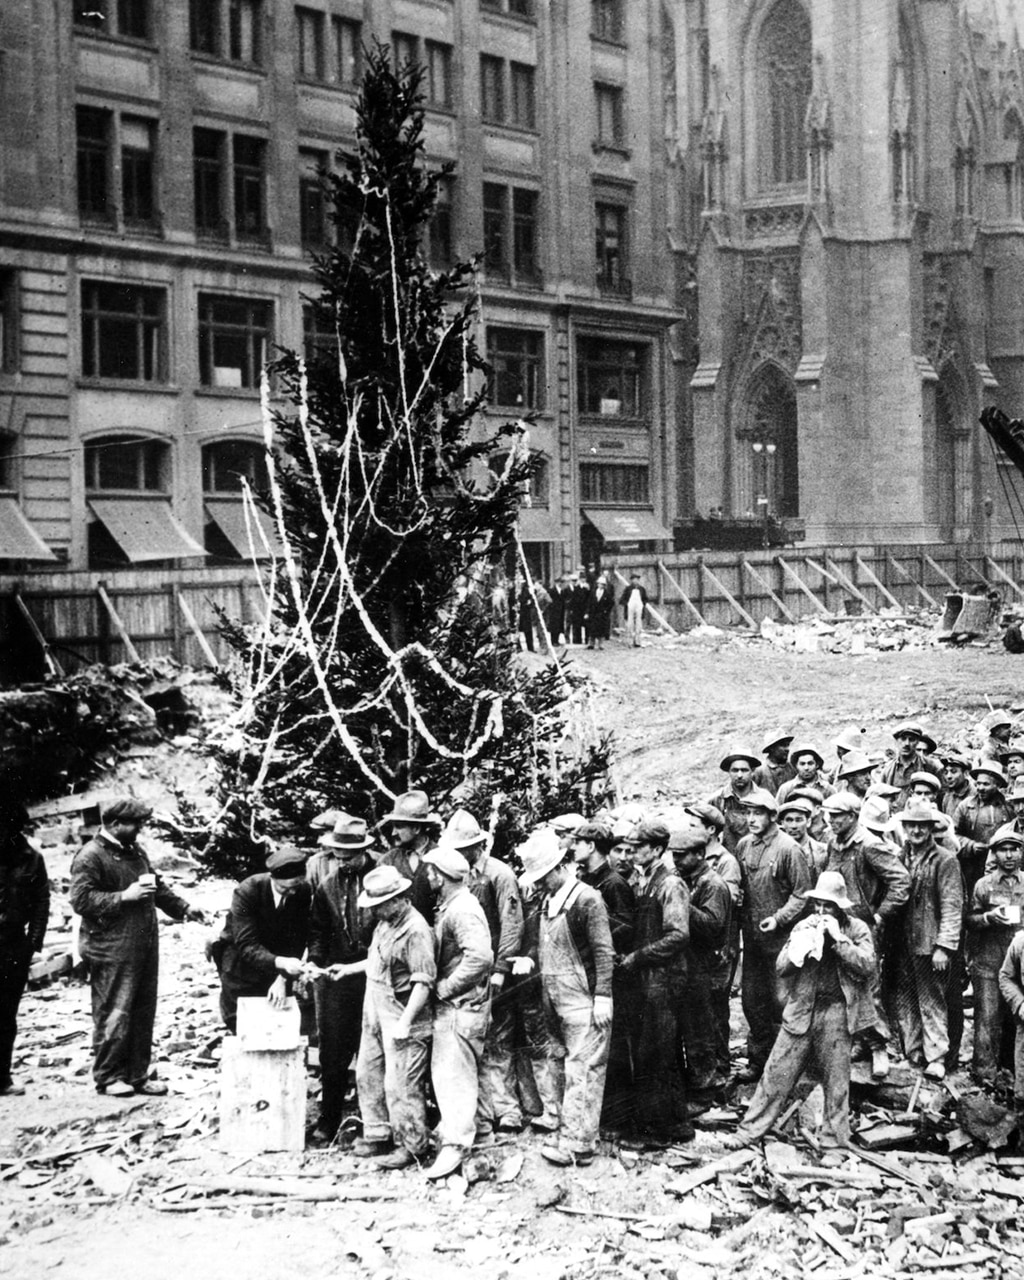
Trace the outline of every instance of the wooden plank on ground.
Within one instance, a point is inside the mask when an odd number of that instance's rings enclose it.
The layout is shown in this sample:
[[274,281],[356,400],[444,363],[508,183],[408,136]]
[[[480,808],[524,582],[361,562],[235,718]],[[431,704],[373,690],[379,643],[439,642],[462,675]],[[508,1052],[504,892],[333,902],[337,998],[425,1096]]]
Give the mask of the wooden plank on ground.
[[936,600],[902,563],[887,551],[886,556],[888,562],[895,572],[913,586],[928,606],[932,608],[939,608]]
[[854,556],[855,562],[862,572],[894,607],[902,610],[903,607],[896,597],[892,594],[873,570],[863,559],[856,550]]
[[679,582],[670,572],[660,557],[657,561],[658,569],[678,594],[681,601],[696,621],[697,625],[702,626],[706,625],[705,620]]
[[756,629],[758,625],[753,618],[718,577],[706,564],[702,563],[701,568],[711,583],[722,595],[739,615],[751,628]]
[[50,674],[62,679],[65,673],[61,665],[52,652],[49,643],[23,599],[19,590],[15,589],[13,594],[16,605],[41,649],[45,665]]
[[750,577],[769,597],[775,604],[788,622],[795,623],[797,619],[784,602],[774,591],[768,582],[754,569],[745,556],[740,556],[741,572],[744,568]]
[[141,661],[140,656],[131,639],[103,584],[99,582],[96,589],[99,597],[104,606],[109,617],[125,648],[129,661],[137,664]]
[[828,617],[828,609],[814,594],[803,580],[783,556],[779,555],[774,558],[785,573],[808,599],[818,613]]

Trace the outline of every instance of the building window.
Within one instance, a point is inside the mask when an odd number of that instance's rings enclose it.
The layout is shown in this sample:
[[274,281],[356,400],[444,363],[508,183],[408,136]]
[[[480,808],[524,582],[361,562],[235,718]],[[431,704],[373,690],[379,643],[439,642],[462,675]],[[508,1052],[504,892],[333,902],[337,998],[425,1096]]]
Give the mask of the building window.
[[304,356],[307,366],[331,357],[337,364],[339,344],[339,337],[332,317],[322,305],[314,303],[308,303],[303,306],[303,336]]
[[629,294],[630,282],[626,274],[626,230],[627,210],[619,205],[597,202],[595,208],[596,240],[595,244],[597,285],[602,292],[623,295]]
[[502,59],[489,55],[481,55],[480,62],[481,97],[481,116],[484,121],[495,123],[503,123],[505,119],[504,76],[504,63]]
[[510,65],[511,95],[511,124],[518,128],[534,129],[536,125],[535,86],[535,67],[513,62]]
[[534,15],[534,0],[480,0],[480,6],[483,10],[508,14],[512,16],[527,19],[532,19]]
[[88,378],[118,379],[153,383],[166,381],[165,338],[166,297],[163,290],[116,283],[84,281],[81,290],[82,375]]
[[327,213],[327,199],[321,175],[327,168],[327,153],[319,150],[301,149],[299,154],[300,168],[300,224],[301,242],[304,247],[319,250],[329,244],[329,225]]
[[161,492],[167,490],[167,447],[163,442],[127,435],[113,435],[86,443],[84,452],[86,490],[90,492],[115,491],[148,492]]
[[483,198],[484,266],[488,274],[507,280],[510,273],[508,253],[508,188],[500,184],[484,183]]
[[513,250],[512,265],[516,280],[536,282],[540,276],[538,256],[538,192],[529,189],[513,188],[512,195],[513,230]]
[[597,142],[600,147],[623,148],[625,141],[623,101],[623,91],[621,87],[596,82],[594,87],[597,128]]
[[452,105],[452,46],[427,39],[425,43],[426,57],[425,97],[427,105],[448,110]]
[[429,262],[436,269],[443,269],[451,266],[454,260],[453,223],[453,184],[449,177],[441,177],[437,186],[436,200],[429,223]]
[[1006,219],[1017,220],[1022,216],[1022,150],[1022,143],[1024,136],[1020,119],[1015,113],[1011,112],[1005,118],[1003,124],[1003,150],[1004,162],[1002,166],[1003,188],[1003,215]]
[[539,410],[544,407],[543,387],[544,349],[544,337],[542,332],[507,328],[489,327],[487,331],[487,356],[491,369],[488,391],[490,403],[495,406],[514,408],[520,412]]
[[400,71],[409,66],[419,65],[419,42],[417,37],[400,31],[393,31],[391,39],[394,63],[396,71]]
[[194,203],[196,230],[201,235],[227,238],[224,191],[226,136],[223,132],[197,127],[193,132],[194,174]]
[[0,270],[0,372],[9,373],[17,371],[20,361],[18,278],[14,270]]
[[150,36],[149,0],[118,0],[114,3],[103,3],[98,0],[73,0],[73,22],[76,27],[132,39],[147,40]]
[[758,60],[759,101],[757,105],[758,127],[762,132],[760,140],[762,174],[768,184],[777,186],[801,183],[806,179],[807,153],[805,120],[812,87],[813,52],[810,20],[801,0],[778,0],[763,23],[759,37]]
[[631,344],[584,338],[578,344],[578,409],[580,414],[636,419],[643,417],[645,410],[643,349]]
[[332,16],[331,23],[331,37],[330,58],[328,72],[330,81],[345,87],[354,87],[360,79],[361,24],[356,21]]
[[484,265],[486,273],[496,278],[536,284],[540,277],[538,254],[539,231],[538,224],[538,192],[523,188],[509,188],[502,184],[486,182],[483,190]]
[[120,122],[120,135],[122,210],[124,220],[129,223],[150,224],[155,218],[155,181],[156,173],[153,123],[145,119],[123,116]]
[[266,183],[265,173],[266,143],[264,139],[235,134],[233,138],[234,213],[235,230],[238,237],[244,239],[263,239],[267,232],[265,193]]
[[14,492],[17,486],[16,477],[16,456],[17,438],[14,433],[0,432],[0,490],[9,493]]
[[251,389],[258,389],[271,337],[271,321],[272,311],[270,303],[233,297],[199,294],[199,356],[200,380],[203,386]]
[[[535,466],[529,478],[529,484],[522,486],[522,498],[529,497],[529,506],[534,507],[548,507],[550,500],[550,471],[548,459],[536,451],[531,451],[531,458]],[[493,456],[489,461],[488,467],[494,477],[500,480],[508,467],[510,455],[507,451]]]
[[217,442],[203,447],[201,460],[203,493],[235,495],[243,493],[243,482],[254,490],[265,490],[268,486],[268,474],[265,450],[262,445],[251,441],[231,440]]
[[262,0],[190,0],[190,46],[193,52],[248,65],[259,65],[262,59],[261,38]]
[[651,502],[649,478],[649,468],[646,464],[588,463],[581,464],[581,502],[585,504],[604,504],[618,506],[649,506]]
[[112,124],[112,112],[88,106],[78,106],[76,110],[78,205],[79,214],[84,219],[112,220],[113,214],[110,199],[110,175]]
[[297,70],[299,76],[307,79],[320,80],[325,79],[324,15],[317,11],[299,7],[295,9]]
[[623,36],[623,0],[592,0],[592,34],[600,39],[621,44]]

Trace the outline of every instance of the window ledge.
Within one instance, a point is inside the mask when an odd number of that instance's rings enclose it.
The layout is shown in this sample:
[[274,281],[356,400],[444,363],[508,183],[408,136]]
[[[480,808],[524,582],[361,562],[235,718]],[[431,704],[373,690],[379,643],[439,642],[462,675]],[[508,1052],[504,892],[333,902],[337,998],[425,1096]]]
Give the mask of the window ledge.
[[743,203],[745,208],[753,209],[766,206],[775,206],[784,204],[801,205],[807,203],[807,193],[806,184],[802,179],[799,183],[768,187],[749,197]]
[[540,137],[540,130],[535,126],[525,126],[506,121],[482,118],[482,123],[486,129],[497,130],[519,137],[527,136],[535,139]]
[[628,44],[623,38],[606,36],[596,32],[590,31],[590,38],[592,42],[625,53],[628,48]]
[[578,416],[581,423],[592,426],[604,426],[611,425],[648,431],[650,430],[650,421],[642,417],[629,417],[622,415],[603,414],[584,411],[580,411]]
[[104,44],[113,45],[148,54],[157,54],[159,50],[156,41],[150,37],[142,38],[96,30],[86,27],[73,24],[72,29],[75,39],[92,39]]
[[76,379],[76,386],[83,389],[123,392],[125,391],[164,395],[181,395],[182,389],[179,385],[163,382],[152,382],[141,380],[114,378],[104,378],[82,376]]
[[222,56],[195,50],[189,50],[190,56],[193,61],[199,64],[240,73],[246,77],[255,80],[267,77],[268,73],[267,69],[259,64],[232,60]]
[[481,6],[480,11],[481,18],[488,20],[510,25],[517,29],[528,28],[536,29],[538,25],[536,14],[528,15],[523,15]]
[[120,489],[109,488],[111,489],[86,489],[86,500],[111,498],[161,502],[170,502],[172,497],[170,490]]
[[599,140],[592,141],[592,150],[594,154],[598,155],[606,153],[615,155],[627,160],[631,158],[632,150],[624,146]]
[[[193,394],[198,397],[209,397],[217,399],[242,399],[258,401],[260,397],[260,390],[257,386],[253,388],[239,387],[216,387],[204,385],[194,387]],[[272,391],[271,399],[279,398]]]

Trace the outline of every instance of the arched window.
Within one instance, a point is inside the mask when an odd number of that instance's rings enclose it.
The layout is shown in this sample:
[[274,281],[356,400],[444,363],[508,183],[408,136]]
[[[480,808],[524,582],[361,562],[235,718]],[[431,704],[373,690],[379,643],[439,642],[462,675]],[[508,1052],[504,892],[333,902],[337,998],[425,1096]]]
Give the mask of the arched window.
[[206,445],[202,451],[202,473],[203,491],[207,494],[241,494],[244,480],[254,490],[265,490],[268,484],[267,467],[264,446],[251,441],[239,440],[225,440]]
[[807,164],[805,119],[812,88],[812,41],[810,20],[801,0],[778,0],[762,24],[759,36],[757,60],[759,89],[759,146],[762,183],[767,186],[793,185],[805,181]]
[[795,517],[799,515],[799,473],[796,393],[792,378],[774,362],[765,362],[757,371],[749,385],[743,425],[737,432],[735,501],[737,511],[775,518]]

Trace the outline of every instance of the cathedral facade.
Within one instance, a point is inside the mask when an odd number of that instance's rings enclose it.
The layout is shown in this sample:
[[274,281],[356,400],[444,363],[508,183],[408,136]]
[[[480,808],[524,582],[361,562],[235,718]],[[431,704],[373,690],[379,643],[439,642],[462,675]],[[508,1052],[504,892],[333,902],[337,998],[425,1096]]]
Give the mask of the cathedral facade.
[[1022,55],[1014,19],[1015,2],[948,0],[682,0],[665,16],[666,114],[676,125],[667,143],[682,319],[674,329],[681,511],[803,519],[808,542],[950,542],[1013,535],[1012,472],[994,456],[977,416],[990,403],[1017,417],[1024,413],[1024,259]]

